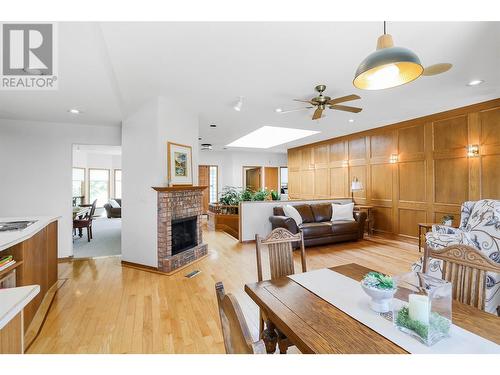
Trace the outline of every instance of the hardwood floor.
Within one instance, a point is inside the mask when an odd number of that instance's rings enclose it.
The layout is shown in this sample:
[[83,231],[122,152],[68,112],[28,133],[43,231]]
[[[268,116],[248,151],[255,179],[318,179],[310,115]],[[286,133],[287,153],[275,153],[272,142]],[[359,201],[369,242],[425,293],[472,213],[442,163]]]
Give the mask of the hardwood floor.
[[[232,293],[238,298],[255,339],[258,331],[258,308],[243,290],[244,284],[257,280],[255,244],[241,244],[223,232],[205,232],[203,237],[209,246],[209,256],[174,275],[168,276],[120,266],[120,257],[112,257],[69,261],[59,264],[59,278],[67,280],[57,293],[40,334],[29,348],[27,353],[225,353],[219,326],[219,319],[214,286],[217,281],[223,281],[227,293]],[[306,249],[308,270],[334,266],[353,262],[391,274],[407,272],[411,263],[418,258],[417,245],[374,238],[372,239]],[[268,272],[267,253],[263,252],[264,278],[269,278]],[[201,270],[200,274],[190,279],[183,276],[194,270]],[[300,270],[300,253],[295,253],[296,270]]]

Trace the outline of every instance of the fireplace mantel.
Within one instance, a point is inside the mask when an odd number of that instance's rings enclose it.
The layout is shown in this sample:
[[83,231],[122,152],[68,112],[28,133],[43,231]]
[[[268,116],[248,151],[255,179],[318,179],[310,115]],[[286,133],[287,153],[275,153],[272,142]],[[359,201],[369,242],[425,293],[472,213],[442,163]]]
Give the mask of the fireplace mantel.
[[179,186],[163,187],[152,187],[155,191],[160,192],[183,191],[190,190],[204,190],[208,187],[206,186],[202,186],[182,185],[177,185]]

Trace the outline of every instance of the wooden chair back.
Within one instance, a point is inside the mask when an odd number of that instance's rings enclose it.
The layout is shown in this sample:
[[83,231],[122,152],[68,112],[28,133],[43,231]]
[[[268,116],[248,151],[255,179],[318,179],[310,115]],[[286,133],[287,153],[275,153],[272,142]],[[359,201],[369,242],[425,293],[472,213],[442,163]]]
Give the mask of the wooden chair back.
[[225,294],[224,287],[221,282],[217,282],[215,286],[221,323],[223,338],[226,351],[227,354],[266,354],[265,345],[262,340],[253,342],[250,332],[238,302],[232,294]]
[[276,228],[263,240],[257,233],[256,238],[256,249],[257,263],[258,281],[263,281],[262,270],[262,256],[261,251],[263,245],[267,245],[269,254],[269,262],[270,266],[271,280],[288,275],[294,274],[293,247],[293,243],[300,242],[302,273],[307,271],[303,236],[302,232],[294,234],[283,228]]
[[[480,251],[472,247],[464,245],[453,245],[442,249],[436,250],[432,249],[426,245],[424,257],[429,258],[439,259],[443,261],[442,270],[442,278],[452,283],[453,294],[453,298],[463,303],[477,308],[483,310],[485,306],[486,280],[486,272],[493,272],[500,273],[500,264],[494,262]],[[428,266],[428,260],[424,263]]]

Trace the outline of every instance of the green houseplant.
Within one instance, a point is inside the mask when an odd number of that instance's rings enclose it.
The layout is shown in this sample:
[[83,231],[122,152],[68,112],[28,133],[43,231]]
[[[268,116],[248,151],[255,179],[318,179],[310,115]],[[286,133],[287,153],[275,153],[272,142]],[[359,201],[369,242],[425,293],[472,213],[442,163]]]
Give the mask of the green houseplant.
[[266,189],[262,189],[254,193],[253,198],[254,201],[264,201],[268,197],[270,193]]

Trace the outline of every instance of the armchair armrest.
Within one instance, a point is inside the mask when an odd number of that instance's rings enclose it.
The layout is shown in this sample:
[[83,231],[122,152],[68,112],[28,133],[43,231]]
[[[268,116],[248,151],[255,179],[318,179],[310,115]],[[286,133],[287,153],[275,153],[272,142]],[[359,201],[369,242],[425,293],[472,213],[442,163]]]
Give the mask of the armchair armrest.
[[283,216],[270,216],[269,219],[272,225],[272,229],[280,228],[284,228],[291,232],[291,233],[296,234],[300,231],[296,224],[295,220],[289,217]]
[[434,232],[442,234],[459,234],[464,231],[459,228],[449,226],[440,224],[434,224],[432,227],[432,232]]

